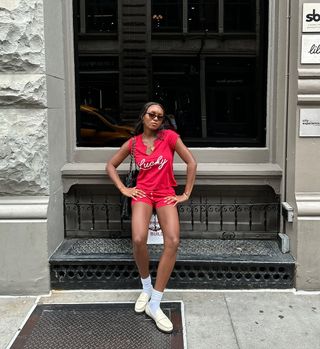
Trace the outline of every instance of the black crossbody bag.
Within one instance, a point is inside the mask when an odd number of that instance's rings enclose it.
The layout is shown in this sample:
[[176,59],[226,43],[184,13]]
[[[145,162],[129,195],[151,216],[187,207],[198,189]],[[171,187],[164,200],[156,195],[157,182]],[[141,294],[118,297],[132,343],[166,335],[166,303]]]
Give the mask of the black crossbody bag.
[[[124,185],[129,188],[132,188],[136,186],[137,177],[139,172],[138,168],[135,161],[135,156],[136,138],[134,137],[132,141],[132,143],[130,155],[130,162],[129,171],[125,177],[124,180]],[[128,197],[123,195],[121,199],[121,218],[124,219],[129,219],[131,216],[131,198]]]

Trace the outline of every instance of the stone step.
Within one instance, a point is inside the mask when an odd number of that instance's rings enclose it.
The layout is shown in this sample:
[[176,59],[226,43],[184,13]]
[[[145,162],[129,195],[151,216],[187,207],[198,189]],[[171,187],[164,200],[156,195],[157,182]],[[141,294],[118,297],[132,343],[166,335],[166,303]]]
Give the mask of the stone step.
[[[223,289],[292,288],[294,283],[295,262],[291,254],[282,254],[276,240],[224,240],[202,239],[181,239],[176,263],[168,284],[168,288]],[[80,239],[66,239],[50,259],[52,289],[87,289],[100,288],[104,289],[123,288],[140,288],[139,274],[135,265],[132,253],[131,239],[82,238]],[[157,264],[162,251],[162,245],[149,245],[151,276],[155,279]]]

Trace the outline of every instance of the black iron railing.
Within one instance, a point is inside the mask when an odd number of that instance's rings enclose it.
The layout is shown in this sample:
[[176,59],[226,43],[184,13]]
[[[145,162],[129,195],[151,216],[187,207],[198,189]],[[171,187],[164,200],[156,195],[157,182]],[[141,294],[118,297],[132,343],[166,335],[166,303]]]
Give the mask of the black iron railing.
[[[255,238],[269,238],[279,232],[279,218],[280,206],[279,202],[255,203],[218,203],[210,202],[208,198],[201,197],[196,200],[192,200],[178,207],[182,236],[189,237],[195,236],[200,237],[216,237],[229,239],[241,237],[245,235]],[[109,196],[105,196],[102,202],[100,196],[97,200],[94,196],[89,200],[82,200],[76,197],[71,197],[65,196],[64,203],[64,208],[65,230],[66,236],[90,236],[125,237],[130,235],[130,221],[121,219],[121,207],[119,197]]]

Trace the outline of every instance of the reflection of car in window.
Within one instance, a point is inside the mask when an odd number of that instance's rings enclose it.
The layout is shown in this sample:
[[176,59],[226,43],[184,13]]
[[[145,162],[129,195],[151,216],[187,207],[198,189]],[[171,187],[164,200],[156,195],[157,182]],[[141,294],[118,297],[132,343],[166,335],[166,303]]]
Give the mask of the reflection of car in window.
[[118,146],[131,137],[134,133],[134,127],[122,125],[120,120],[116,120],[105,113],[105,112],[93,107],[86,105],[80,105],[80,141],[78,145],[83,146],[87,145],[96,146]]

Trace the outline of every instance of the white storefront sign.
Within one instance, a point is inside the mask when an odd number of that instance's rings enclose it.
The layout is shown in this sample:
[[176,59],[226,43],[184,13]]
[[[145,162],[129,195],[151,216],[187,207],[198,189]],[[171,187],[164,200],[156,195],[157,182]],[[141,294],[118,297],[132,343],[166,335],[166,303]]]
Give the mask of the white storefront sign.
[[301,64],[320,64],[320,35],[311,35],[305,34],[307,35],[302,35],[301,54]]
[[316,108],[305,108],[300,110],[300,125],[299,136],[302,137],[320,137],[320,109]]
[[320,3],[304,3],[303,6],[303,22],[302,20],[303,26],[302,31],[305,32],[320,32]]

